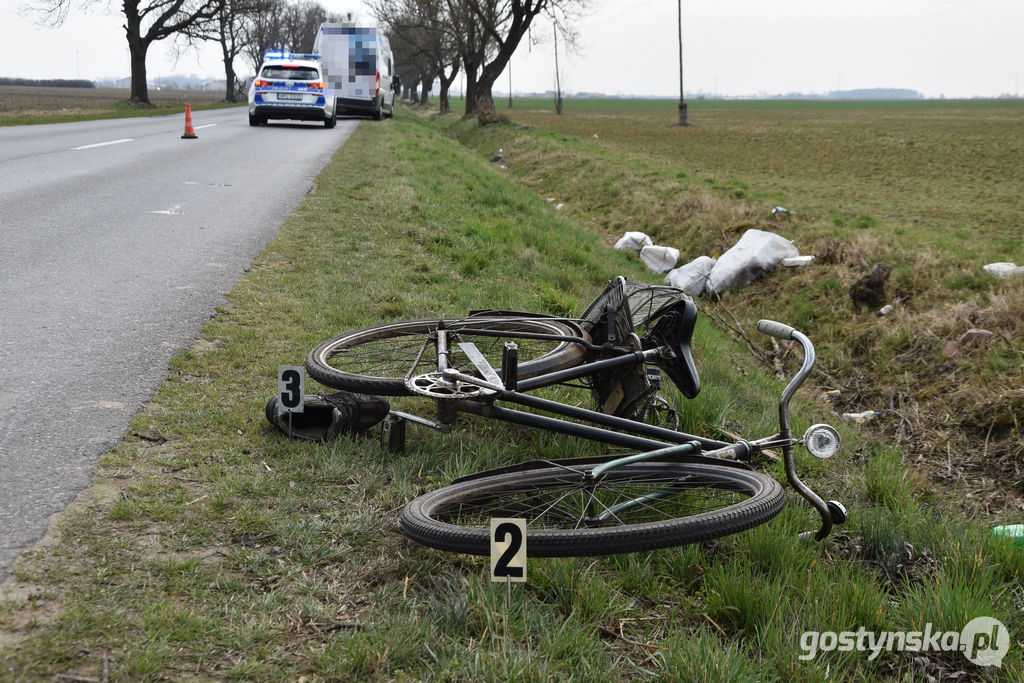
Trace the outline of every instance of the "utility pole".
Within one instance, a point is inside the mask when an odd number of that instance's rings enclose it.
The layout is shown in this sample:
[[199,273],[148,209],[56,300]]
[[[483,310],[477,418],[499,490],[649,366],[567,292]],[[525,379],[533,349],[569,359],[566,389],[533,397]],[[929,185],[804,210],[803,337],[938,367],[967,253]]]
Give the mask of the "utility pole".
[[562,97],[560,87],[560,80],[558,62],[557,35],[557,23],[553,21],[555,58],[556,74],[556,114],[561,116],[563,109]]
[[683,82],[683,59],[682,26],[681,0],[678,0],[678,20],[679,42],[679,65],[680,87],[679,117],[678,126],[689,126],[687,118],[687,105],[685,101]]

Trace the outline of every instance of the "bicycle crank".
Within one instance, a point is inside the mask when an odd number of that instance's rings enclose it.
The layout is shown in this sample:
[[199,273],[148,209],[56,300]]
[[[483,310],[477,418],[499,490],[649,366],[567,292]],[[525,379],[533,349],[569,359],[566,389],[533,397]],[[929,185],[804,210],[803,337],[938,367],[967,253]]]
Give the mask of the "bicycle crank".
[[439,372],[433,372],[410,377],[405,380],[406,387],[415,394],[439,400],[475,399],[481,396],[482,388],[457,379],[451,380],[447,379]]

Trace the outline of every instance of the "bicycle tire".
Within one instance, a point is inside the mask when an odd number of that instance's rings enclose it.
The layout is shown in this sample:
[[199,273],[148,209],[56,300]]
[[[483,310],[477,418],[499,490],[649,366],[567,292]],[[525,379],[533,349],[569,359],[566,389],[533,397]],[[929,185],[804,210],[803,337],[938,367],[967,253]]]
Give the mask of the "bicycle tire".
[[[606,509],[629,496],[634,498],[657,487],[672,487],[671,495],[622,513],[600,527],[581,519],[582,502],[589,498],[583,483],[588,468],[555,466],[465,480],[417,497],[406,506],[401,517],[401,526],[406,535],[417,542],[441,550],[478,555],[490,555],[489,530],[490,518],[525,518],[527,522],[527,553],[534,557],[565,557],[603,555],[652,550],[699,542],[737,533],[767,522],[781,511],[787,501],[781,485],[771,477],[748,470],[702,463],[643,462],[626,465],[608,471],[592,496]],[[701,510],[697,507],[706,500],[715,509]]]
[[[345,333],[324,342],[311,351],[306,360],[306,368],[312,378],[327,386],[348,391],[389,396],[412,395],[404,382],[428,336],[436,330],[441,320],[433,319],[387,323]],[[457,332],[461,329],[483,329],[509,332],[509,338],[462,335],[463,340],[473,341],[496,370],[501,367],[501,350],[504,341],[515,341],[519,347],[519,361],[517,377],[521,380],[578,365],[585,361],[585,350],[581,345],[568,342],[530,340],[512,337],[518,331],[587,338],[579,327],[568,321],[546,318],[527,318],[515,316],[482,316],[443,320],[447,330]],[[454,343],[448,362],[468,373],[476,372]],[[423,372],[436,371],[436,349],[428,344],[421,362]]]

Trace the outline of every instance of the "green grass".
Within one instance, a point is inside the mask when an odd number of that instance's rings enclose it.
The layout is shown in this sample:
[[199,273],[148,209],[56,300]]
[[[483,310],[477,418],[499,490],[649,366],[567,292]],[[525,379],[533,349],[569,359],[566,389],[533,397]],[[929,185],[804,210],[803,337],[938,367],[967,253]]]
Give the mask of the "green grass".
[[[11,680],[100,679],[105,662],[112,680],[562,681],[675,680],[726,681],[918,680],[966,668],[978,680],[1018,680],[1023,672],[1020,648],[1015,646],[999,671],[974,669],[956,654],[924,657],[924,670],[906,653],[829,652],[810,662],[799,659],[804,630],[910,630],[928,619],[953,627],[975,611],[998,616],[1019,639],[1022,594],[1020,553],[988,537],[985,524],[908,481],[891,446],[844,426],[844,453],[825,463],[802,453],[797,470],[813,488],[847,503],[853,514],[846,530],[820,546],[797,541],[796,532],[814,528],[814,513],[797,498],[770,524],[737,536],[683,548],[601,558],[530,560],[528,583],[513,590],[488,582],[486,560],[425,549],[405,539],[397,524],[406,501],[457,476],[508,461],[602,452],[603,447],[469,417],[448,435],[411,427],[405,455],[386,454],[371,435],[326,443],[291,442],[264,421],[263,406],[276,389],[276,366],[300,363],[310,347],[339,332],[393,318],[458,315],[482,306],[578,313],[615,274],[651,279],[632,256],[609,250],[598,231],[515,180],[429,123],[403,110],[392,122],[360,126],[318,177],[314,188],[203,330],[203,343],[178,354],[154,398],[134,420],[129,435],[100,461],[101,486],[62,518],[59,541],[27,552],[0,610],[3,676]],[[750,436],[772,434],[780,382],[756,368],[745,350],[703,316],[695,334],[695,352],[705,388],[694,402],[675,397],[686,429],[715,437],[722,429]],[[793,421],[796,431],[829,418],[825,409],[801,401]],[[781,464],[768,458],[756,466],[781,479]]]

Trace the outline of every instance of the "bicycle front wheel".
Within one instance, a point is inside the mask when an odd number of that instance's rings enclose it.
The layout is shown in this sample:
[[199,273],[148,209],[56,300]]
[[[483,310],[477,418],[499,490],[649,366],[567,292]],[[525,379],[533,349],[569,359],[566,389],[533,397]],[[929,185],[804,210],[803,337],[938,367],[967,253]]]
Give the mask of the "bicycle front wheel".
[[595,482],[585,467],[553,467],[494,475],[456,483],[416,498],[406,506],[400,519],[404,533],[415,541],[440,550],[480,555],[490,554],[489,527],[491,518],[524,518],[527,522],[527,553],[534,557],[571,557],[643,551],[689,544],[733,534],[763,524],[780,512],[786,501],[781,485],[771,477],[747,470],[702,463],[644,462],[615,467]]
[[[516,336],[521,333],[584,337],[579,327],[569,322],[555,319],[500,316],[454,319],[405,321],[383,324],[342,334],[319,345],[307,356],[306,369],[312,377],[326,386],[353,392],[392,396],[412,395],[405,384],[405,376],[437,370],[437,348],[430,338],[442,322],[451,335],[448,365],[469,374],[476,374],[474,367],[461,351],[457,341],[473,342],[493,367],[500,368],[503,342],[513,341],[517,343],[519,362],[517,376],[520,380],[575,366],[585,361],[585,348],[573,342],[529,339]],[[507,333],[503,336],[484,336],[466,332],[473,329]]]

